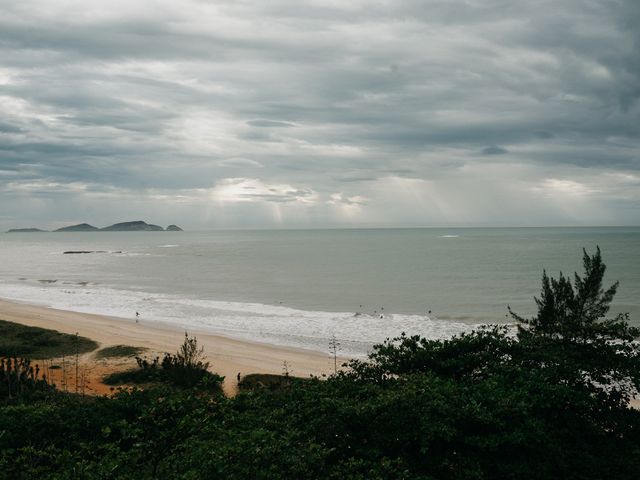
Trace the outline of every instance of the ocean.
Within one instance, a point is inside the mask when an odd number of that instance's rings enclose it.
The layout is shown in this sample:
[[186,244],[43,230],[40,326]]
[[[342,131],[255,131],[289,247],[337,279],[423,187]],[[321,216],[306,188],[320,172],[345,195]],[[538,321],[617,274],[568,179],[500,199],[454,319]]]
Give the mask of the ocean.
[[[543,268],[552,276],[582,270],[582,248],[593,253],[599,244],[607,267],[607,282],[621,281],[612,312],[630,312],[632,324],[640,325],[640,228],[456,228],[281,230],[185,232],[0,233],[0,298],[76,311],[112,315],[133,323],[137,311],[142,321],[170,324],[192,332],[210,332],[241,339],[328,352],[328,341],[334,334],[340,343],[341,355],[364,356],[372,345],[404,332],[432,338],[446,338],[485,323],[503,323],[512,321],[506,316],[508,304],[520,314],[531,315],[536,310],[533,297],[539,293]],[[94,253],[68,254],[64,251],[88,251]]]

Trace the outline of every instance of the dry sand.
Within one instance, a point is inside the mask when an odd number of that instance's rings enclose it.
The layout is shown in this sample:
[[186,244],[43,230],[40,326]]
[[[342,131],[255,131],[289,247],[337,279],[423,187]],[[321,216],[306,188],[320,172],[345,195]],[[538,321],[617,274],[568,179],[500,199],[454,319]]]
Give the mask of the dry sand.
[[[184,339],[184,329],[142,320],[138,324],[133,320],[67,311],[0,300],[0,319],[32,326],[52,329],[62,332],[87,337],[99,343],[100,348],[117,345],[128,345],[148,348],[144,356],[153,357],[164,352],[175,352]],[[263,373],[282,374],[285,360],[291,375],[303,377],[333,373],[333,359],[329,355],[306,350],[280,347],[240,340],[207,333],[190,331],[204,348],[207,360],[211,362],[211,370],[226,377],[223,387],[226,394],[233,395],[237,390],[237,374]],[[109,393],[111,388],[101,383],[102,376],[109,372],[123,370],[136,364],[133,358],[96,360],[93,352],[80,357],[80,371],[87,374],[87,392],[95,394]],[[75,366],[67,365],[67,380],[70,390],[74,390]],[[61,385],[61,370],[51,371],[56,385]]]

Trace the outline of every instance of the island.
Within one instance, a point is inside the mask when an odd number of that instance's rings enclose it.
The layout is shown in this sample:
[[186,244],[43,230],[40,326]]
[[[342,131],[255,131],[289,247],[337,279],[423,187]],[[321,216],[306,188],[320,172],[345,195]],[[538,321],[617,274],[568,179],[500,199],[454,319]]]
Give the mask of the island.
[[107,227],[100,229],[102,231],[164,231],[163,227],[156,225],[147,223],[140,220],[138,221],[124,222],[115,224]]
[[[151,224],[141,220],[117,223],[103,228],[99,228],[87,223],[76,224],[56,229],[54,232],[119,232],[142,231],[184,231],[179,226],[172,224],[165,229],[159,225]],[[5,233],[45,232],[48,231],[35,228],[20,228],[16,229],[10,229]]]
[[86,223],[81,224],[73,225],[57,229],[55,232],[87,232],[96,231],[100,230],[100,229],[91,225]]

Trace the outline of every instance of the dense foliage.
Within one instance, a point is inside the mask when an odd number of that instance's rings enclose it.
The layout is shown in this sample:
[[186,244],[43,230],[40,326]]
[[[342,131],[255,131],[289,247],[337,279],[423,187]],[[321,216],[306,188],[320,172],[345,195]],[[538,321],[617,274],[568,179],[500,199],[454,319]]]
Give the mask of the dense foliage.
[[40,376],[40,368],[38,364],[32,364],[31,360],[22,358],[0,358],[0,402],[8,402],[30,400],[41,397],[49,393],[53,392],[53,387],[49,385],[44,375]]
[[[603,331],[601,325],[613,325],[602,317],[608,312],[591,300],[600,299],[607,308],[612,296],[602,298],[602,289],[580,285],[597,285],[598,267],[577,278],[570,293],[566,283],[554,290],[553,283],[544,279],[537,321],[522,322],[520,331],[494,326],[445,341],[432,341],[407,335],[376,346],[368,361],[353,361],[342,372],[323,381],[290,379],[284,389],[260,388],[230,399],[196,389],[155,388],[120,392],[112,398],[82,398],[63,394],[27,402],[14,402],[0,409],[0,478],[108,478],[341,479],[567,479],[636,478],[640,463],[640,412],[628,408],[628,400],[639,386],[639,350],[632,338],[636,333],[620,317],[614,330]],[[574,325],[579,325],[578,305],[590,305],[582,311],[594,313],[578,335],[561,325],[565,314]],[[597,265],[599,253],[588,261]],[[548,281],[551,297],[543,293]]]

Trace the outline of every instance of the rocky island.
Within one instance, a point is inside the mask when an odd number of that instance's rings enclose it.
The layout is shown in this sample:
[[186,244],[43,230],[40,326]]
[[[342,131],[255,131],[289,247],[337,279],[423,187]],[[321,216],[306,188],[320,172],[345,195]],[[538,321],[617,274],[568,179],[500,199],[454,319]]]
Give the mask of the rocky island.
[[11,229],[6,232],[7,233],[30,233],[43,232],[47,232],[46,230],[42,230],[37,228],[20,228],[16,229]]
[[[137,221],[123,222],[114,224],[106,227],[100,228],[94,226],[87,223],[83,223],[64,227],[54,230],[54,232],[118,232],[141,231],[184,231],[178,226],[173,224],[168,226],[166,230],[162,227],[157,225],[151,224],[139,220]],[[23,228],[21,229],[11,229],[6,232],[9,233],[42,232],[46,232],[47,231],[35,228]]]
[[125,222],[119,223],[100,229],[102,231],[164,231],[163,227],[156,225],[147,223],[143,221],[133,221],[129,222]]
[[86,223],[81,224],[73,225],[57,229],[55,232],[85,232],[96,231],[100,230],[100,229],[91,225]]

